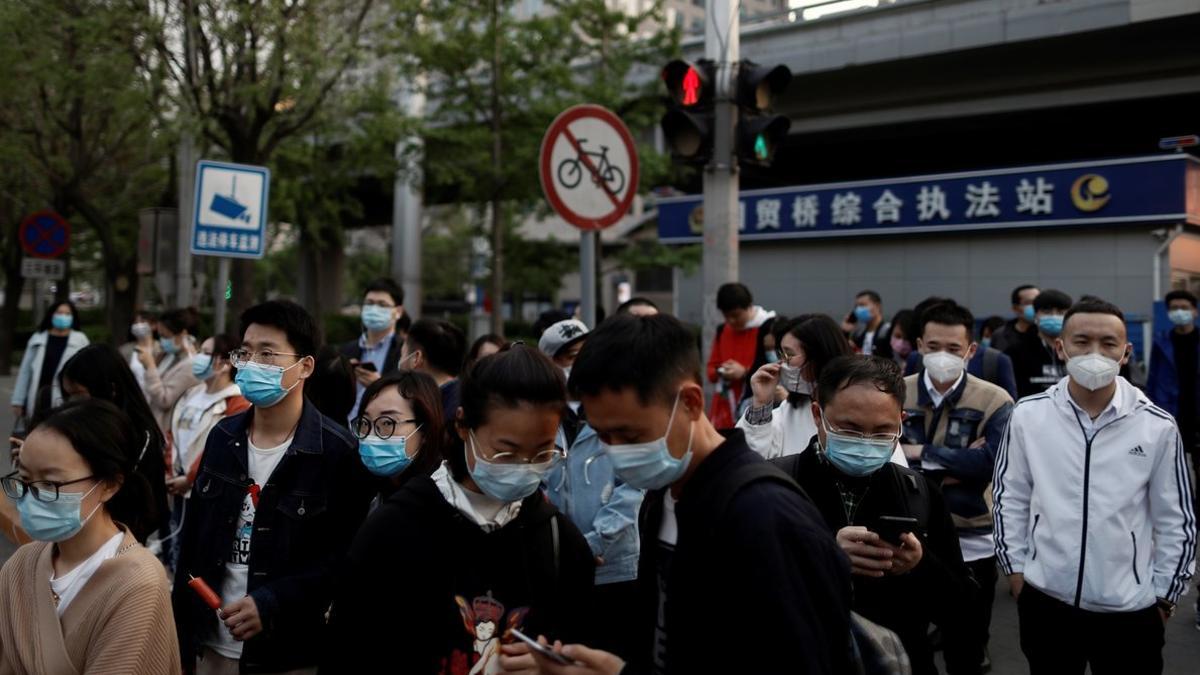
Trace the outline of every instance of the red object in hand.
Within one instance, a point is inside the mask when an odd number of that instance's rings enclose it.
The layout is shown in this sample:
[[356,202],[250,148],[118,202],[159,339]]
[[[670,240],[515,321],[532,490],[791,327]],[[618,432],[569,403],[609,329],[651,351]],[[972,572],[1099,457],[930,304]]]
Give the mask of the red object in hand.
[[189,575],[190,579],[188,584],[200,597],[202,601],[215,610],[219,610],[222,603],[221,599],[202,578],[197,578]]

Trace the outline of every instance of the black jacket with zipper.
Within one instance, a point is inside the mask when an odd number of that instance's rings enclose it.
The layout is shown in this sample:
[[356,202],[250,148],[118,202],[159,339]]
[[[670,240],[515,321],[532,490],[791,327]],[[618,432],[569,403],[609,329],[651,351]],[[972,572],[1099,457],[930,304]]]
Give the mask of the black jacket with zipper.
[[551,640],[588,643],[592,636],[591,597],[595,562],[583,535],[538,492],[525,499],[516,520],[488,533],[447,502],[430,476],[411,478],[372,513],[355,538],[343,570],[339,573],[331,617],[331,638],[321,672],[391,672],[412,675],[468,673],[483,654],[494,653],[499,644],[493,638],[513,642],[506,633],[512,626],[531,636],[545,635]]

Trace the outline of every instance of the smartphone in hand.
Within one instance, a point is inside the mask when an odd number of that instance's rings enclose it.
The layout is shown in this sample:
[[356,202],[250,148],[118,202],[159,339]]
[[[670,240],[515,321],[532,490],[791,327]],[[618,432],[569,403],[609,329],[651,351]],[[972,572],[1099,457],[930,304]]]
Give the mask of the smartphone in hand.
[[514,636],[526,643],[534,651],[542,656],[562,665],[573,665],[573,661],[543,645],[514,628],[510,630]]
[[904,516],[890,516],[884,515],[878,517],[875,523],[869,529],[885,541],[899,547],[902,543],[901,536],[905,533],[917,533],[919,523],[916,518]]

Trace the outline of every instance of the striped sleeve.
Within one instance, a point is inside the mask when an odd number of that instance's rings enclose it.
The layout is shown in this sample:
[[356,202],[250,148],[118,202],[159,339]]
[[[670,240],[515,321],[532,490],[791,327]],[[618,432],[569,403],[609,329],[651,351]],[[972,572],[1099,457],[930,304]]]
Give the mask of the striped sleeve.
[[1032,490],[1032,482],[1024,447],[1019,430],[1023,411],[1019,405],[1013,412],[1003,433],[996,460],[993,477],[994,491],[993,499],[994,535],[997,559],[1005,575],[1023,573],[1028,546],[1027,538],[1030,499]]
[[1170,422],[1166,450],[1151,476],[1150,491],[1150,510],[1155,546],[1153,564],[1153,584],[1157,596],[1176,604],[1185,591],[1194,572],[1196,548],[1196,526],[1191,486],[1183,443],[1173,418],[1155,407],[1149,412]]

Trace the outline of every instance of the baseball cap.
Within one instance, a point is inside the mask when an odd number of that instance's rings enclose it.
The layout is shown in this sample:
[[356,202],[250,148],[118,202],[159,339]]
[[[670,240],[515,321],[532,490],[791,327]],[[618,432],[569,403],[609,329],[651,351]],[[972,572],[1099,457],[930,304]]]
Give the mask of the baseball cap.
[[553,324],[544,331],[538,343],[539,351],[552,358],[558,354],[564,348],[584,338],[588,334],[589,330],[583,322],[576,319],[567,319]]

